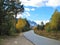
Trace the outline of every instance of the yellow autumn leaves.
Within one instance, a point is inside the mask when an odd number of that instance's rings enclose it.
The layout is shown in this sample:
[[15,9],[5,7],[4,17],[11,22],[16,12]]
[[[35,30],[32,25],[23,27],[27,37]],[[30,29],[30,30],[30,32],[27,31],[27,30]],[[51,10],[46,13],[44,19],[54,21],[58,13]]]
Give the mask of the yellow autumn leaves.
[[18,29],[22,29],[26,24],[26,21],[25,20],[20,18],[19,20],[18,18],[18,21],[16,25],[17,30]]

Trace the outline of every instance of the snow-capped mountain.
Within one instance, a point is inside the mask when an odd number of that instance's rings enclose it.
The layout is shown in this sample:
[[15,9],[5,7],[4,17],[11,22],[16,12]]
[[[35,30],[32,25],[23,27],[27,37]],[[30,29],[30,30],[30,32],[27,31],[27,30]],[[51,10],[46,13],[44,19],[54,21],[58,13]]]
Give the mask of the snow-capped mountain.
[[37,26],[37,23],[33,21],[28,20],[28,21],[30,25],[30,27]]

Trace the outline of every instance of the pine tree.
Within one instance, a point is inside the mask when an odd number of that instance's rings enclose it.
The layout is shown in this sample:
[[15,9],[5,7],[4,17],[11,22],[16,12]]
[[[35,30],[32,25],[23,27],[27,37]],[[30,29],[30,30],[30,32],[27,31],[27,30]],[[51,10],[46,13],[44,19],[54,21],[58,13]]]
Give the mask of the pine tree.
[[[18,12],[23,13],[24,12],[24,6],[23,5],[21,5],[21,3],[17,3],[15,0],[0,0],[0,34],[4,33],[5,34],[5,33],[8,33],[9,29],[11,28],[12,24],[13,21],[16,22],[16,17]],[[15,18],[12,16],[15,15]],[[14,26],[17,23],[13,24]],[[12,21],[12,20],[14,20]]]

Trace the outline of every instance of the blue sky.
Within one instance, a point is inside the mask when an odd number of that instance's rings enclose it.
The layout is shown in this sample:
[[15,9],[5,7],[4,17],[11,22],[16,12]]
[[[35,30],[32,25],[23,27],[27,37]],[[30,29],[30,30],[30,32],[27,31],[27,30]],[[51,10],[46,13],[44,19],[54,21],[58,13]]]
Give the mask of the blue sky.
[[26,19],[34,21],[39,24],[40,24],[41,21],[45,22],[43,23],[49,22],[50,19],[55,10],[55,9],[59,9],[57,10],[60,11],[60,0],[20,0],[24,6],[25,10],[26,11],[22,14],[18,14],[17,18],[23,17],[21,18],[28,18]]

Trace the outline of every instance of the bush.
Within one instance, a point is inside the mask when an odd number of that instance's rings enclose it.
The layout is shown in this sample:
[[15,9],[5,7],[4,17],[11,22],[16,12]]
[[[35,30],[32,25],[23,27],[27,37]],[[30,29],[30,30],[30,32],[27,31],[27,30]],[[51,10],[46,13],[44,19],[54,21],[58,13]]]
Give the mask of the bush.
[[29,31],[30,29],[30,27],[26,27],[26,25],[22,30],[22,32]]
[[45,29],[47,32],[50,32],[51,30],[50,26],[46,26]]
[[51,31],[51,29],[50,22],[48,22],[47,24],[46,22],[45,29],[48,33],[49,32]]
[[11,27],[9,31],[8,30],[8,35],[13,35],[17,32],[16,31],[15,27]]

